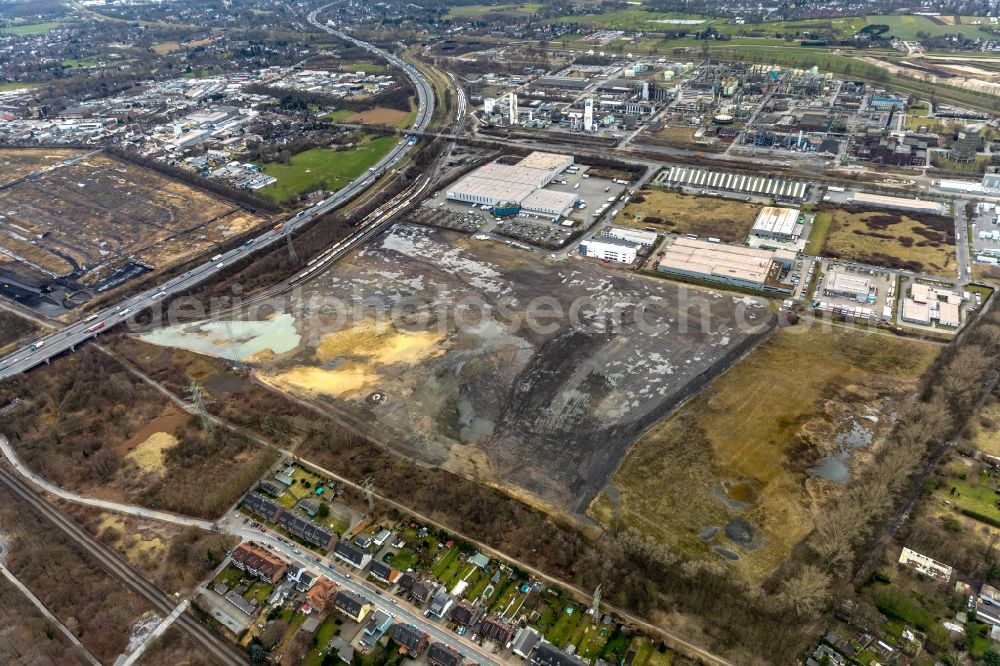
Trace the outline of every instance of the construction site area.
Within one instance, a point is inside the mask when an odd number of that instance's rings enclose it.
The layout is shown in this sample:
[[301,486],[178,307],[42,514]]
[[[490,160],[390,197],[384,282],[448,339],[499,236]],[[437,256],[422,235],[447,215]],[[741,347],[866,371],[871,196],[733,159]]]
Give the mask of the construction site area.
[[[773,318],[764,299],[690,290],[666,281],[609,274],[600,266],[581,261],[561,266],[498,242],[477,240],[452,231],[400,224],[302,287],[292,302],[278,297],[277,308],[249,314],[251,321],[196,323],[150,332],[145,341],[231,358],[239,356],[259,380],[358,425],[399,454],[499,486],[534,503],[562,511],[582,512],[614,471],[636,436],[756,343],[772,325]],[[635,324],[637,309],[648,326]]]
[[0,159],[16,159],[21,176],[0,184],[0,274],[4,279],[4,294],[53,315],[118,286],[138,275],[172,266],[260,225],[267,218],[246,211],[236,204],[151,171],[100,153],[59,155],[62,161],[54,161],[52,155],[38,153],[32,170],[27,164],[33,151],[12,150],[0,154]]

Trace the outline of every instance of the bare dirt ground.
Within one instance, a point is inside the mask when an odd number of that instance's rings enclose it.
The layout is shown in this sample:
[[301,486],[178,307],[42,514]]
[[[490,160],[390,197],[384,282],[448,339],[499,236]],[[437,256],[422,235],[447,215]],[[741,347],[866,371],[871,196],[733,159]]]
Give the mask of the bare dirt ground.
[[11,148],[9,149],[0,149],[0,186],[5,185],[30,174],[58,163],[66,159],[79,155],[80,151],[68,149],[42,148]]
[[[72,278],[86,286],[110,275],[128,261],[137,261],[160,269],[206,250],[224,240],[265,222],[264,218],[246,213],[234,204],[136,166],[123,163],[103,155],[95,155],[76,165],[59,167],[0,190],[0,252],[41,275]],[[37,155],[34,167],[39,170],[51,161],[47,155]],[[27,157],[21,156],[22,169],[28,169]],[[0,160],[11,158],[0,152]]]
[[[580,512],[606,481],[637,434],[668,412],[670,407],[755,341],[772,319],[763,301],[688,289],[666,281],[642,278],[583,261],[552,263],[535,254],[449,232],[404,224],[397,226],[310,283],[279,307],[296,317],[296,344],[277,354],[257,351],[250,358],[258,377],[267,384],[340,414],[407,456],[522,493],[549,506]],[[579,308],[576,327],[571,316],[538,318],[546,329],[526,325],[532,306],[569,312],[575,302]],[[685,294],[700,303],[686,331],[679,330]],[[645,321],[667,327],[662,331],[646,331],[635,323],[635,310],[644,303]],[[736,325],[743,311],[755,313],[746,330]],[[404,313],[379,324],[378,309]],[[624,312],[620,328],[607,323],[613,310]],[[183,337],[174,335],[168,344],[186,346]]]

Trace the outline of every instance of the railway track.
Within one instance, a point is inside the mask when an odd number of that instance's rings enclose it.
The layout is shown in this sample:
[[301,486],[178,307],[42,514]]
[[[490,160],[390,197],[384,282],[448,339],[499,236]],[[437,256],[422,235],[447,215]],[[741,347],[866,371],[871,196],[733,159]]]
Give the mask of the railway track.
[[[0,467],[0,482],[78,545],[112,575],[145,600],[163,619],[176,609],[177,603],[147,580],[138,572],[73,520],[64,515],[19,478]],[[175,621],[217,664],[238,666],[249,662],[227,642],[187,614],[180,614]]]

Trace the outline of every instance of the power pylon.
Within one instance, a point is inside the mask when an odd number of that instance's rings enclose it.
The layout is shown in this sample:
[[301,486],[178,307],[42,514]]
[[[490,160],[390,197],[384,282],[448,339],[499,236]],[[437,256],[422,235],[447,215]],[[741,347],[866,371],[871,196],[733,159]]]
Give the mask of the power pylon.
[[292,239],[292,234],[291,230],[287,230],[284,234],[286,238],[286,242],[288,249],[289,256],[293,264],[299,264],[300,262],[297,252],[295,249]]
[[600,619],[600,604],[602,587],[599,583],[594,592],[591,608],[592,621],[596,626]]
[[240,373],[244,373],[249,370],[240,353],[239,346],[236,342],[236,339],[232,329],[232,322],[228,319],[223,319],[222,322],[232,350],[233,360],[235,364],[235,369]]
[[212,433],[215,424],[207,411],[206,405],[208,401],[202,389],[196,380],[192,379],[189,385],[188,391],[189,397],[198,413],[201,420],[203,430],[207,433]]
[[370,515],[374,515],[375,511],[374,488],[373,478],[368,476],[362,483],[362,488],[365,494],[367,502],[369,507]]

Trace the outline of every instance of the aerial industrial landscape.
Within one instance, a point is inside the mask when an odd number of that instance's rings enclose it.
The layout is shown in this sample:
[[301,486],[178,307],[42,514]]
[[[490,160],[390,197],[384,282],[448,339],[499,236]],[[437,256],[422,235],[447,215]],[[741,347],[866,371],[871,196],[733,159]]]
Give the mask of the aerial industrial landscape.
[[679,3],[662,0],[515,3],[208,0],[0,0],[0,665],[681,666],[685,665],[996,666],[1000,664],[1000,317],[1000,20],[992,3]]

